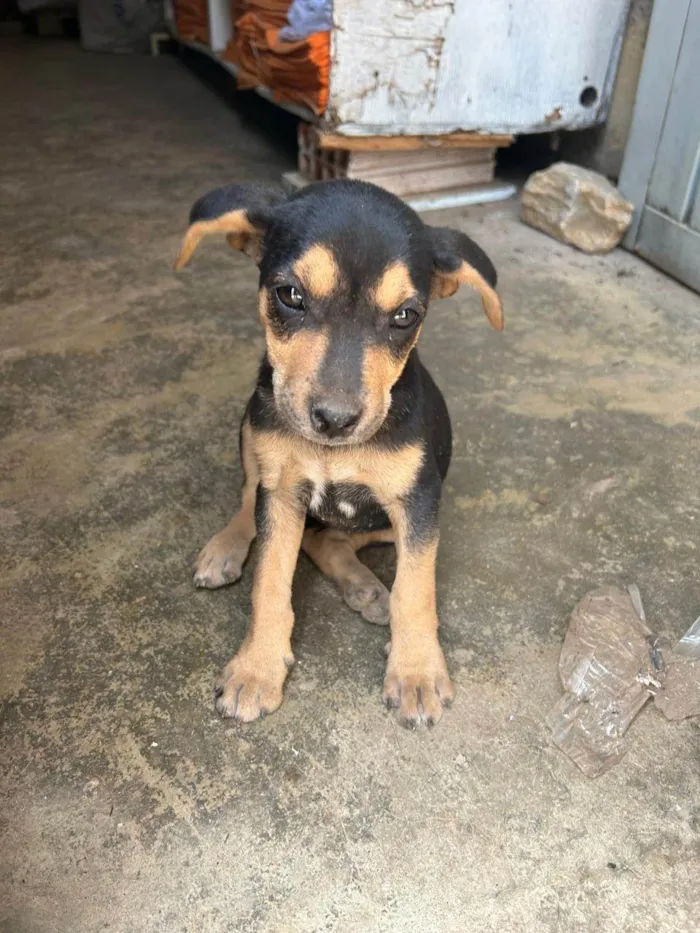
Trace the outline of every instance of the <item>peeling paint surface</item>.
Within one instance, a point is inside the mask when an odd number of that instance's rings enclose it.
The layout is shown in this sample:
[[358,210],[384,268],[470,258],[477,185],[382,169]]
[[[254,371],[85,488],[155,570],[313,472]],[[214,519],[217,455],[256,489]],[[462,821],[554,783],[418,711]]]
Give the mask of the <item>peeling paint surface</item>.
[[[335,0],[333,46],[329,105],[333,123],[348,135],[378,132],[433,133],[461,130],[500,133],[586,127],[601,121],[606,113],[629,0],[594,0],[583,4],[574,0],[493,0],[487,3],[470,0],[418,4],[410,0],[392,0],[379,4],[371,0]],[[585,87],[597,88],[597,100],[594,107],[585,107],[579,98]]]

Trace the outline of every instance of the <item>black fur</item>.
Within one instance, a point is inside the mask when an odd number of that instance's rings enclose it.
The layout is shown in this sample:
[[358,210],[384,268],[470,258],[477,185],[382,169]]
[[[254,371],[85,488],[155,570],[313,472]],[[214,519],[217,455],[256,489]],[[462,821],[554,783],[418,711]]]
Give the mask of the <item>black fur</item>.
[[[412,539],[417,543],[430,538],[436,530],[441,486],[447,474],[451,458],[452,436],[449,414],[443,397],[430,374],[420,361],[417,350],[413,350],[392,393],[392,403],[386,420],[372,440],[375,445],[395,449],[418,442],[425,444],[426,457],[415,488],[408,497],[407,503]],[[351,484],[327,488],[319,510],[310,510],[312,489],[300,490],[300,497],[309,511],[309,525],[334,527],[349,533],[382,529],[390,526],[389,517],[367,488]],[[289,431],[274,405],[272,389],[272,369],[265,355],[260,367],[257,386],[245,413],[255,431]],[[348,503],[357,510],[351,519],[338,507],[341,502]]]
[[[362,182],[340,181],[313,185],[286,199],[278,190],[255,185],[235,185],[219,188],[199,200],[192,209],[191,222],[210,219],[243,208],[263,238],[259,264],[261,288],[268,290],[270,324],[279,339],[292,339],[300,329],[323,330],[330,336],[318,383],[358,387],[364,348],[376,343],[402,359],[413,338],[413,330],[392,328],[390,315],[379,313],[367,296],[388,266],[397,261],[405,263],[417,293],[412,302],[421,324],[429,306],[432,278],[437,272],[454,273],[466,259],[492,287],[496,284],[496,269],[480,247],[460,231],[429,227],[402,201],[380,188]],[[390,410],[369,443],[397,450],[418,443],[424,447],[425,459],[416,483],[405,500],[411,540],[418,543],[436,535],[440,490],[449,466],[452,443],[450,421],[442,395],[413,348],[392,391]],[[368,488],[350,484],[326,488],[317,502],[308,483],[298,491],[300,506],[308,510],[310,524],[327,524],[349,532],[369,531],[389,526],[389,519]],[[330,297],[312,303],[302,321],[287,313],[284,306],[275,305],[276,286],[289,280],[295,261],[315,244],[328,245],[342,270],[342,280]],[[246,414],[254,431],[291,432],[275,401],[272,367],[266,355]],[[264,537],[266,493],[258,495],[258,522]]]
[[275,207],[287,199],[282,189],[263,185],[233,184],[214,189],[197,200],[191,209],[189,217],[189,223],[212,220],[236,210],[245,210],[249,220],[254,226],[264,228],[268,223]]

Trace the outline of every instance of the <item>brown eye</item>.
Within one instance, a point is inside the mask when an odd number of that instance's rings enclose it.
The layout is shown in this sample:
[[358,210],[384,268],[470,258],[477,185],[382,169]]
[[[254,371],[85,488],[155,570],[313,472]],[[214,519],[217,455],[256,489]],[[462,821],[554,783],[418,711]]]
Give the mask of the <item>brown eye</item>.
[[415,325],[419,318],[418,312],[409,307],[403,307],[396,311],[392,318],[392,326],[402,329],[407,329]]
[[304,302],[302,292],[294,286],[281,286],[276,288],[276,294],[282,305],[291,310],[299,310],[304,308]]

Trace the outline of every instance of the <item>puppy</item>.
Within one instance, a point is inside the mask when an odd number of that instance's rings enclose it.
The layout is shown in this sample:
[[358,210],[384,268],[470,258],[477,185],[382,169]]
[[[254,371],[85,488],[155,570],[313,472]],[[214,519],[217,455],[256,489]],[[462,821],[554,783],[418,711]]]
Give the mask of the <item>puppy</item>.
[[[435,583],[439,498],[451,455],[451,428],[444,399],[418,357],[416,346],[431,300],[451,296],[463,283],[479,291],[489,322],[500,331],[504,325],[493,264],[479,246],[460,231],[428,226],[402,201],[377,186],[355,181],[332,181],[313,185],[292,196],[258,185],[230,185],[211,191],[195,203],[176,267],[184,267],[205,235],[224,234],[231,246],[252,258],[260,268],[258,308],[267,343],[255,390],[247,406],[239,434],[244,478],[241,509],[198,555],[194,578],[196,586],[214,588],[238,580],[254,537],[259,543],[250,628],[239,650],[224,669],[215,691],[219,713],[247,723],[280,707],[285,679],[293,662],[291,586],[300,547],[336,583],[347,603],[372,623],[391,623],[391,640],[382,697],[405,725],[434,724],[454,695],[438,636]],[[391,595],[356,555],[366,545],[389,542],[397,546],[397,571]]]

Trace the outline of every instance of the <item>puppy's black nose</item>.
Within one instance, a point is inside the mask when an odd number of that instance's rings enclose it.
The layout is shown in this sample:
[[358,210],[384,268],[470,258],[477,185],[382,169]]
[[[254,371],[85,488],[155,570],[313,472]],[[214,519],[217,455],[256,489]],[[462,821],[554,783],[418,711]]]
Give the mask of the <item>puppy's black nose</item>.
[[345,402],[336,404],[329,402],[312,402],[310,409],[310,419],[315,430],[326,437],[331,438],[349,434],[359,421],[362,413],[362,408]]

